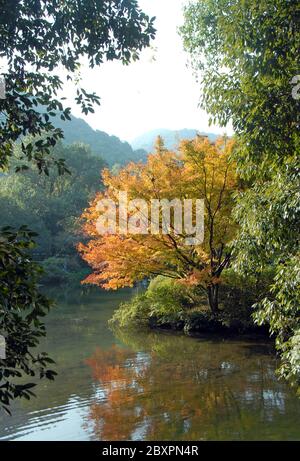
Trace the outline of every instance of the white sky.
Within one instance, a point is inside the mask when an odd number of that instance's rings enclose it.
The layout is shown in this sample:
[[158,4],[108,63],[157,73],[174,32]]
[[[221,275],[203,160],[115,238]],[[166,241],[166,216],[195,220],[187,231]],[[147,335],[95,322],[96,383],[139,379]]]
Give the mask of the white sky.
[[139,4],[146,13],[157,18],[155,24],[157,31],[156,39],[152,42],[152,48],[144,51],[139,61],[124,67],[120,62],[108,62],[97,68],[91,69],[84,65],[81,70],[82,86],[88,91],[95,91],[101,98],[101,107],[95,106],[96,113],[85,116],[81,114],[80,109],[69,97],[75,97],[71,87],[65,88],[65,95],[74,115],[85,119],[92,127],[118,136],[122,139],[129,141],[139,135],[156,128],[167,128],[175,130],[185,128],[194,128],[200,131],[209,131],[217,133],[224,133],[224,128],[208,127],[208,117],[206,113],[198,108],[200,93],[199,85],[197,84],[190,68],[186,65],[188,57],[184,52],[181,38],[177,32],[178,27],[183,21],[182,7],[186,0],[140,0]]

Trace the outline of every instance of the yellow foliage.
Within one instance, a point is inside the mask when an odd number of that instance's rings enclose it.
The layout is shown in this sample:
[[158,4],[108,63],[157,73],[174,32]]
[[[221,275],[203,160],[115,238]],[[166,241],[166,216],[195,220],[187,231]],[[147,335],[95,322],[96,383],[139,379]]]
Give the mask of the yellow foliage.
[[[178,152],[172,152],[165,149],[161,138],[157,142],[155,152],[149,156],[146,163],[130,163],[114,176],[107,168],[102,174],[105,190],[97,195],[83,214],[85,232],[90,239],[88,243],[79,245],[79,250],[83,257],[93,269],[93,274],[86,278],[85,283],[94,283],[108,289],[116,289],[126,286],[132,286],[135,282],[154,275],[163,275],[181,280],[192,285],[208,286],[219,282],[221,272],[231,259],[228,244],[234,236],[237,227],[232,221],[231,214],[234,193],[237,189],[238,183],[235,165],[230,159],[234,146],[234,141],[222,137],[214,144],[205,138],[198,136],[193,140],[181,141]],[[96,222],[98,217],[97,202],[104,197],[118,201],[119,191],[127,192],[128,199],[143,199],[149,204],[152,199],[204,199],[205,215],[204,242],[200,245],[187,246],[184,231],[177,235],[165,234],[129,235],[112,234],[99,235],[96,229]]]

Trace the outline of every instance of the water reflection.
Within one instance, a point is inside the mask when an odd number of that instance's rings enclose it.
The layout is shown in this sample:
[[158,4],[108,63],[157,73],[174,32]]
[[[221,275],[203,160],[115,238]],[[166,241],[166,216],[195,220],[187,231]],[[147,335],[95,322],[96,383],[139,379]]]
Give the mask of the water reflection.
[[300,439],[300,401],[286,384],[278,381],[274,374],[276,362],[271,346],[257,341],[212,339],[208,338],[196,339],[172,334],[149,332],[110,331],[106,323],[120,303],[133,295],[131,291],[104,292],[96,289],[87,290],[61,289],[56,287],[50,295],[57,299],[58,305],[47,317],[47,337],[40,350],[47,350],[56,362],[57,378],[54,382],[39,381],[36,390],[37,398],[26,401],[16,401],[13,406],[11,418],[0,413],[0,439],[15,440],[119,440],[126,439],[181,440],[190,439],[199,440]]
[[[88,360],[94,380],[98,383],[101,393],[92,403],[86,424],[92,423],[94,438],[104,440],[128,440],[132,439],[161,440],[201,440],[281,438],[287,416],[299,422],[299,404],[295,412],[294,400],[284,386],[279,383],[274,374],[275,362],[270,345],[258,345],[259,353],[249,344],[231,341],[210,341],[158,333],[143,334],[118,332],[117,336],[127,348],[115,346],[106,351],[98,348]],[[289,423],[289,431],[283,435],[288,438],[299,437],[299,428],[293,430]]]

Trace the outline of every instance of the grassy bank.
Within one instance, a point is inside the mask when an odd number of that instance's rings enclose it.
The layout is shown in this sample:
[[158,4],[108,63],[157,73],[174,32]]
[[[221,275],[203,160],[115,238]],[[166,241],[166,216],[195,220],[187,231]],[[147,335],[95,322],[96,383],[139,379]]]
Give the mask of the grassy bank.
[[175,281],[162,277],[158,277],[151,281],[147,289],[143,292],[137,294],[128,302],[122,303],[110,321],[111,325],[117,325],[121,327],[126,327],[130,326],[168,329],[190,333],[255,334],[268,334],[268,327],[259,327],[254,323],[253,316],[254,310],[253,306],[261,289],[256,283],[254,288],[252,281],[239,280],[235,278],[235,283],[232,282],[232,274],[228,273],[220,290],[220,302],[218,315],[214,315],[209,309],[204,290],[198,287],[187,287]]

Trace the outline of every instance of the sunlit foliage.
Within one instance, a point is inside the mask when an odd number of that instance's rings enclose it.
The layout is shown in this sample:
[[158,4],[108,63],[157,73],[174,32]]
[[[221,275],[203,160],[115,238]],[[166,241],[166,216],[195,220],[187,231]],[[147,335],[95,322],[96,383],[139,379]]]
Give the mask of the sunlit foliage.
[[[108,289],[115,289],[126,286],[131,286],[136,282],[157,275],[173,278],[189,285],[198,286],[207,292],[211,309],[217,314],[218,308],[218,288],[222,272],[230,263],[231,251],[229,245],[235,234],[236,226],[231,217],[231,212],[234,200],[233,196],[238,187],[238,183],[234,164],[229,160],[234,148],[234,141],[222,137],[214,144],[201,136],[191,141],[184,141],[180,144],[179,152],[172,152],[165,149],[162,140],[158,138],[156,152],[148,157],[147,164],[131,163],[114,176],[106,169],[103,174],[104,192],[97,195],[91,205],[83,215],[85,222],[85,231],[91,239],[87,245],[80,245],[79,249],[85,259],[93,269],[93,273],[84,282],[97,284]],[[98,201],[108,197],[117,203],[119,191],[127,191],[129,201],[137,198],[144,199],[150,205],[151,199],[204,199],[205,220],[204,227],[204,244],[186,245],[186,237],[190,236],[182,230],[176,234],[173,226],[168,233],[151,233],[151,227],[146,235],[136,234],[111,234],[99,235],[96,228],[97,219],[101,213],[97,208]],[[127,218],[133,215],[129,210]]]

